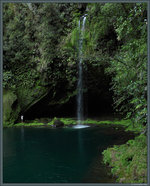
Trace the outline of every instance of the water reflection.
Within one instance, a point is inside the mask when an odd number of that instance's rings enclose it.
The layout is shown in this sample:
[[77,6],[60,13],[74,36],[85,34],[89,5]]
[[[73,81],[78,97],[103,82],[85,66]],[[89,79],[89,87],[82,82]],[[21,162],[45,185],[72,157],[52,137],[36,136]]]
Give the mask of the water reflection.
[[24,143],[24,127],[21,127],[21,142]]
[[[4,168],[3,172],[4,176],[4,183],[67,183],[71,183],[96,182],[109,182],[110,180],[105,171],[103,166],[100,162],[101,153],[104,147],[106,148],[114,143],[114,136],[118,136],[120,141],[120,130],[113,132],[107,128],[95,127],[90,127],[86,128],[79,129],[67,128],[62,129],[32,128],[17,128],[7,129],[3,131],[4,137],[4,151]],[[128,137],[126,133],[121,133],[121,136],[125,136],[127,141]]]
[[84,159],[84,143],[83,145],[84,142],[82,134],[82,130],[78,130],[77,132],[78,140],[78,147],[79,153],[81,158]]

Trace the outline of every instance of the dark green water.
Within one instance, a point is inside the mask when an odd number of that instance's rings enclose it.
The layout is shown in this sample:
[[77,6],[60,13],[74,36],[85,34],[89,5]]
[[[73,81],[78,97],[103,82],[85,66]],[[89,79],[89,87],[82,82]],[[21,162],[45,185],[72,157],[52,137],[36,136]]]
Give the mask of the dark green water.
[[4,129],[3,134],[3,150],[4,154],[3,159],[3,182],[6,183],[99,183],[112,183],[116,181],[110,174],[110,170],[103,165],[102,160],[101,152],[109,146],[116,144],[121,144],[134,136],[131,134],[126,134],[122,129],[116,130],[112,127],[92,127],[80,129],[66,128],[59,129],[41,128],[25,128],[8,128]]

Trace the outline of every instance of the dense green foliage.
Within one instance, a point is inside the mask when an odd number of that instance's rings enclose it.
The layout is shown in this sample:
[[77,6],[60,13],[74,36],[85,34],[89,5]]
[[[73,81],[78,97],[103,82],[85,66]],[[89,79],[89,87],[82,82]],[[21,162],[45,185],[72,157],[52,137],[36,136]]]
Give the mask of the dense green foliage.
[[105,68],[105,72],[110,74],[112,78],[112,82],[111,83],[114,94],[114,104],[118,111],[124,114],[129,118],[133,119],[134,123],[146,124],[147,102],[147,75],[146,71],[147,65],[147,33],[146,4],[136,3],[138,4],[109,3],[98,5],[91,6],[91,10],[89,16],[91,20],[90,24],[93,35],[91,38],[90,42],[93,41],[94,56],[101,55],[97,57],[98,59],[97,66],[104,62],[109,66]]
[[[84,51],[83,55],[84,73],[88,73],[84,82],[84,93],[90,91],[106,99],[110,99],[110,95],[114,97],[114,105],[118,111],[128,118],[132,119],[134,124],[140,123],[142,125],[146,125],[147,101],[147,75],[146,71],[147,57],[147,8],[145,3],[98,3],[94,4],[46,3],[4,3],[3,11],[4,25],[4,62],[3,85],[4,89],[10,90],[17,96],[17,100],[15,106],[18,115],[24,112],[44,96],[49,95],[49,105],[63,104],[69,101],[71,97],[76,96],[77,73],[78,51],[78,44],[79,34],[78,23],[81,16],[87,13],[87,21],[85,27],[83,46]],[[108,91],[108,84],[110,87],[110,94]]]
[[[17,115],[19,115],[29,108],[44,96],[50,92],[50,100],[52,104],[58,101],[63,98],[66,99],[66,95],[65,92],[67,92],[67,96],[71,96],[72,91],[68,90],[68,84],[73,86],[73,83],[69,81],[71,70],[70,72],[66,59],[67,59],[65,51],[60,50],[60,45],[63,40],[63,37],[68,34],[68,29],[72,29],[72,25],[68,26],[71,21],[70,12],[73,11],[73,7],[68,4],[54,4],[50,3],[46,4],[17,3],[6,3],[3,8],[4,8],[3,14],[4,14],[4,60],[3,87],[7,90],[11,90],[17,97],[16,107],[19,107]],[[10,116],[6,120],[13,122],[15,120],[10,120]],[[63,90],[60,95],[57,90]],[[64,12],[67,8],[67,12],[65,15]],[[17,117],[13,118],[17,120]],[[70,21],[68,24],[68,19]]]
[[[147,75],[146,71],[147,63],[147,41],[146,8],[145,4],[141,4],[137,3],[136,5],[122,5],[125,16],[121,15],[117,17],[116,22],[114,22],[114,26],[118,37],[118,40],[122,40],[123,44],[122,45],[115,54],[111,61],[111,65],[107,71],[111,73],[113,72],[116,74],[113,78],[112,84],[112,88],[115,94],[115,102],[116,106],[120,106],[119,109],[123,112],[127,113],[127,117],[133,118],[136,123],[140,122],[142,123],[146,123],[146,117],[147,109],[146,111],[147,85]],[[115,16],[111,15],[111,11],[109,16]]]
[[106,164],[113,168],[111,169],[112,173],[118,177],[117,180],[118,182],[125,183],[146,183],[147,181],[147,158],[146,160],[147,152],[147,139],[145,135],[141,135],[137,137],[136,136],[135,140],[129,140],[126,144],[119,146],[114,146],[113,148],[109,148],[103,152],[105,165]]

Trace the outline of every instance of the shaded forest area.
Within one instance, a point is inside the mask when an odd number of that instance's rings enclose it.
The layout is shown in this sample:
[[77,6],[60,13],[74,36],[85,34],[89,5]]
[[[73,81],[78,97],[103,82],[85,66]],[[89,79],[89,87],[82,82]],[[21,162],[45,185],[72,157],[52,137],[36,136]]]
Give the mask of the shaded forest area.
[[117,112],[125,117],[133,120],[135,124],[146,125],[147,101],[147,3],[93,3],[89,4],[65,3],[4,3],[3,10],[3,81],[3,88],[4,124],[13,123],[19,119],[22,113],[28,119],[33,119],[39,116],[43,117],[66,116],[76,117],[76,96],[77,92],[76,88],[77,82],[78,45],[79,33],[78,23],[81,16],[87,13],[87,19],[85,27],[83,46],[84,87],[84,96],[85,112],[85,116],[100,116],[104,114]]

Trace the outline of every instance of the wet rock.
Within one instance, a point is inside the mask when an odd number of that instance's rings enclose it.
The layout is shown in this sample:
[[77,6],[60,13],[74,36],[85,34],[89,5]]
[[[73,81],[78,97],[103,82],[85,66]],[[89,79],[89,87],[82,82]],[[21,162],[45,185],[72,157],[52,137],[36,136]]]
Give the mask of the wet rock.
[[57,118],[54,122],[53,126],[57,128],[64,127],[64,123],[58,119]]

